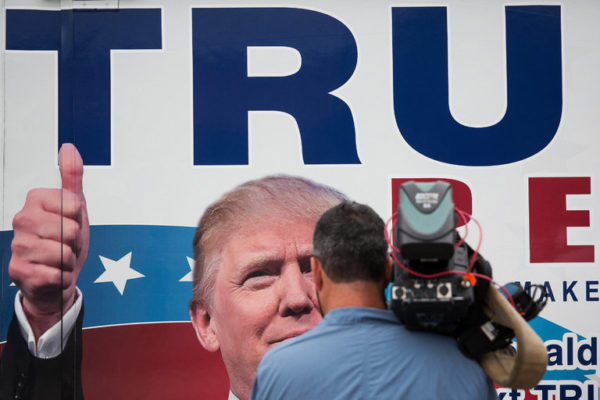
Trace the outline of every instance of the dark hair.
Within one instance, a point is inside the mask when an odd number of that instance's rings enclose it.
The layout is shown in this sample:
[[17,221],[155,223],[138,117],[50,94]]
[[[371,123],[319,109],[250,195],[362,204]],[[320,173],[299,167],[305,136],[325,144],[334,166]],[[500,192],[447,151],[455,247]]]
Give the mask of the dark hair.
[[324,270],[328,277],[335,282],[350,282],[359,280],[380,281],[384,279],[387,259],[387,252],[388,246],[384,236],[384,221],[368,206],[353,202],[343,202],[324,213],[317,223],[313,238],[314,254],[321,262]]

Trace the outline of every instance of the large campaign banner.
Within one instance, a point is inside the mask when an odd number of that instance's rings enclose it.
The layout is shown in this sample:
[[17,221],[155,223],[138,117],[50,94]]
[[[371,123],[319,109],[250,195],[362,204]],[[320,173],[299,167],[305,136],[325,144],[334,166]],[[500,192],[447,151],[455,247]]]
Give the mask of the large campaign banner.
[[0,341],[5,341],[17,291],[8,274],[14,215],[22,208],[29,189],[61,186],[57,154],[62,143],[75,143],[85,163],[83,185],[91,227],[89,254],[78,281],[85,303],[83,381],[86,399],[125,398],[226,398],[230,384],[220,355],[202,349],[191,326],[188,305],[192,295],[193,235],[202,212],[222,195],[243,182],[274,174],[298,175],[336,188],[354,200],[370,205],[386,220],[396,211],[399,184],[408,180],[446,180],[453,183],[456,203],[481,223],[481,232],[471,220],[467,240],[474,248],[482,236],[481,253],[491,262],[495,282],[543,283],[549,295],[547,307],[531,324],[547,346],[550,359],[545,377],[536,388],[527,391],[498,388],[498,399],[600,399],[598,349],[600,293],[599,256],[600,120],[600,3],[590,0],[521,1],[477,0],[410,1],[398,0],[295,1],[107,0],[5,0],[1,11],[2,81],[2,193]]

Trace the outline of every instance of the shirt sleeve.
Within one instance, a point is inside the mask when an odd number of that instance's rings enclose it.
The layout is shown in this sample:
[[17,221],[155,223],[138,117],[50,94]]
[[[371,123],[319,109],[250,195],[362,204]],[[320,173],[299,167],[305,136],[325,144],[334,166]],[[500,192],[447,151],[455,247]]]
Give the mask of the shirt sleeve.
[[[55,358],[64,350],[61,347],[61,320],[41,335],[36,344],[35,336],[23,309],[22,304],[22,295],[20,291],[16,294],[15,303],[15,315],[18,321],[21,333],[31,354],[38,358],[44,359]],[[64,315],[62,321],[62,340],[63,346],[66,345],[69,336],[74,327],[82,306],[82,292],[76,287],[77,294],[76,299],[73,305]]]

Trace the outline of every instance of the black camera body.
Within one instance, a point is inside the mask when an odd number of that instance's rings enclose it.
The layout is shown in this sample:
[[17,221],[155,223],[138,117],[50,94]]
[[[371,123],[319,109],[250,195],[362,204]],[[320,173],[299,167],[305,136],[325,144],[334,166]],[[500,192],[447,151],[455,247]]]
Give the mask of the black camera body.
[[[476,292],[470,280],[464,279],[472,252],[466,245],[456,246],[459,240],[457,230],[457,217],[452,196],[452,185],[443,181],[420,183],[411,181],[401,185],[396,224],[394,230],[394,242],[395,250],[394,281],[390,291],[391,298],[390,307],[407,328],[415,330],[426,330],[451,335],[456,333],[476,301]],[[479,270],[486,269],[486,275],[491,275],[489,264],[483,268],[478,266]],[[418,275],[433,276],[425,278]],[[408,268],[411,272],[405,270],[402,266]]]
[[[484,310],[485,299],[489,289],[492,273],[491,265],[465,243],[461,242],[457,229],[457,216],[452,197],[452,188],[450,184],[442,181],[419,183],[411,181],[401,185],[397,216],[393,237],[394,281],[391,288],[390,307],[399,319],[408,329],[429,331],[454,336],[457,340],[460,350],[468,357],[479,360],[485,353],[509,346],[516,333],[508,327],[492,322]],[[518,313],[526,320],[534,318],[546,304],[547,294],[543,285],[533,285],[524,289],[517,283],[511,283],[502,288],[507,298],[511,299]],[[475,279],[474,272],[480,279]]]
[[[427,279],[417,278],[396,266],[394,274],[394,282],[391,289],[391,308],[407,328],[418,330],[430,330],[446,334],[453,334],[468,312],[475,299],[474,289],[469,281],[464,280],[463,275],[449,275],[437,278]],[[460,248],[449,262],[448,268],[455,270],[466,271],[468,258],[465,250]],[[407,262],[410,267],[415,268],[411,263]]]

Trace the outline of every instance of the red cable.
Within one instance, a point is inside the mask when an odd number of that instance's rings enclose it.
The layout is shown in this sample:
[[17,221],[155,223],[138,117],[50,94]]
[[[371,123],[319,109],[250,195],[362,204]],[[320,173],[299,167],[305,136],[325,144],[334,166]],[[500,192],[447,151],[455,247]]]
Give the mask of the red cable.
[[[410,274],[423,279],[431,279],[453,274],[466,276],[470,274],[476,277],[487,280],[505,293],[507,298],[513,307],[516,308],[514,301],[507,289],[495,282],[492,278],[482,274],[471,272],[480,249],[483,237],[483,232],[480,224],[477,220],[467,213],[455,207],[456,211],[465,223],[465,236],[457,243],[462,244],[465,240],[468,233],[467,221],[466,216],[473,220],[477,225],[480,233],[478,243],[476,249],[475,249],[466,272],[460,271],[444,271],[432,274],[425,274],[412,270],[404,265],[397,257],[396,254],[400,254],[400,250],[394,246],[393,239],[393,230],[397,222],[397,213],[392,214],[386,223],[384,233],[386,241],[392,250],[391,255],[396,264]],[[392,221],[392,228],[388,234],[388,226]]]
[[[476,223],[477,226],[479,231],[479,238],[478,243],[476,249],[475,249],[469,265],[467,269],[467,273],[471,273],[471,271],[473,267],[480,249],[482,243],[483,237],[483,233],[482,228],[478,220],[472,217],[473,216],[457,208],[455,208],[456,212],[460,215],[466,220],[466,216],[467,216]],[[466,234],[465,237],[466,239]]]
[[[388,244],[394,253],[395,252],[400,253],[399,249],[398,249],[394,246],[393,239],[393,229],[395,226],[397,222],[397,212],[392,214],[392,215],[387,221],[384,228],[384,232],[385,238]],[[388,226],[391,221],[392,223],[392,229],[390,230],[390,234],[388,234]]]
[[469,232],[468,227],[468,222],[464,215],[464,213],[460,212],[457,211],[457,213],[461,219],[465,228],[465,233],[464,235],[459,242],[455,245],[455,249],[459,247],[465,241],[467,237]]

